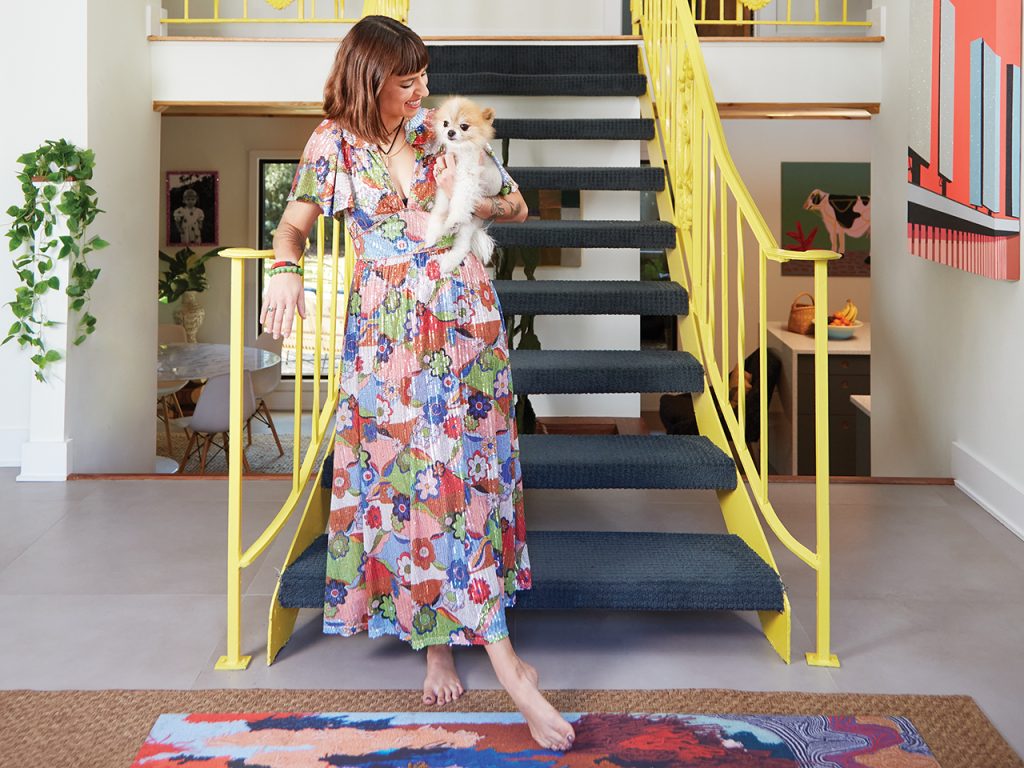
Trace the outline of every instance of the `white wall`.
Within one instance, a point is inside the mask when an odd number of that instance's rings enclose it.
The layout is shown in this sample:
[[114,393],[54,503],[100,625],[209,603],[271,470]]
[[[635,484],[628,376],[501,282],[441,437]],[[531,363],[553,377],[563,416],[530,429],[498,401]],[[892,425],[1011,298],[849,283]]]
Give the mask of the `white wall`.
[[156,312],[153,300],[157,279],[154,259],[158,184],[159,118],[152,111],[146,4],[131,0],[93,0],[88,3],[87,44],[88,143],[96,153],[97,171],[94,184],[104,213],[98,218],[94,229],[112,244],[94,256],[92,265],[104,269],[92,292],[92,314],[97,317],[97,330],[81,347],[72,347],[68,355],[68,404],[69,434],[72,439],[72,467],[74,472],[152,472],[155,440],[156,364]]
[[[9,107],[16,105],[17,119],[6,119],[0,142],[3,171],[0,187],[2,209],[19,202],[20,191],[13,176],[15,157],[51,138],[63,138],[96,151],[97,170],[93,183],[103,210],[90,231],[111,242],[110,248],[91,255],[91,266],[104,270],[92,291],[91,311],[97,318],[97,331],[80,347],[67,350],[66,399],[66,434],[71,440],[70,471],[151,471],[154,440],[153,412],[155,400],[155,310],[139,286],[155,285],[154,246],[159,119],[152,113],[145,4],[127,0],[86,3],[44,2],[12,5],[5,20],[0,65],[7,74],[0,86],[0,100]],[[9,345],[0,350],[0,361],[5,375],[0,380],[0,465],[18,465],[21,459],[21,445],[27,438],[31,368],[24,353]],[[0,288],[5,302],[14,293],[15,279],[6,259],[0,273]],[[57,44],[44,49],[31,31],[45,27]],[[11,321],[8,309],[0,310],[0,323],[5,331]]]
[[1024,359],[1018,330],[1024,311],[1024,285],[1000,282],[959,271],[909,254],[906,225],[907,86],[908,42],[912,29],[906,0],[876,0],[876,5],[886,6],[886,40],[883,51],[884,77],[881,112],[874,122],[872,190],[880,202],[873,217],[873,245],[878,257],[873,259],[872,466],[875,475],[952,476],[1019,532],[1024,531],[1024,451],[1020,448],[1024,425],[1024,412],[1019,393],[1024,376]]
[[[731,153],[738,170],[770,228],[780,243],[784,242],[781,226],[781,162],[870,162],[872,129],[871,121],[817,120],[725,120],[724,127]],[[768,269],[768,320],[786,320],[794,297],[803,290],[813,294],[813,277],[782,276],[780,264],[770,263]],[[829,307],[838,310],[848,297],[860,307],[862,319],[871,321],[871,278],[843,277],[829,280]],[[757,253],[752,238],[745,243],[748,307],[757,305]],[[877,262],[873,255],[877,251],[876,234],[872,231],[872,269]],[[757,340],[748,336],[748,352],[757,347]]]
[[[0,25],[0,69],[6,74],[0,80],[0,103],[4,104],[5,117],[0,135],[0,212],[23,202],[20,186],[14,175],[18,169],[16,157],[35,149],[47,139],[65,138],[79,145],[87,143],[85,58],[86,54],[86,9],[83,3],[67,3],[60,0],[40,0],[32,3],[14,3],[5,9],[4,25]],[[21,461],[21,446],[28,436],[29,392],[33,374],[29,355],[12,342],[0,348],[0,460],[0,466],[19,466]],[[0,305],[12,300],[19,281],[11,265],[5,238],[0,254]],[[5,335],[14,319],[8,307],[0,307],[0,329]],[[37,36],[27,32],[43,28],[56,44],[43,47]],[[5,233],[11,223],[5,214],[0,214]],[[23,76],[31,69],[33,77]]]
[[[319,122],[318,118],[214,117],[163,117],[162,124],[159,185],[163,185],[165,171],[184,170],[213,170],[219,172],[219,245],[256,247],[258,222],[251,221],[250,178],[251,173],[250,152],[260,150],[291,152],[297,158],[313,130]],[[227,259],[215,258],[207,262],[208,290],[199,296],[207,314],[198,334],[198,341],[228,344],[229,336],[230,265]],[[159,195],[159,248],[154,248],[154,264],[156,250],[174,253],[180,246],[166,244],[166,195]],[[151,299],[159,309],[160,322],[174,323],[173,312],[179,304],[157,306],[155,289]]]

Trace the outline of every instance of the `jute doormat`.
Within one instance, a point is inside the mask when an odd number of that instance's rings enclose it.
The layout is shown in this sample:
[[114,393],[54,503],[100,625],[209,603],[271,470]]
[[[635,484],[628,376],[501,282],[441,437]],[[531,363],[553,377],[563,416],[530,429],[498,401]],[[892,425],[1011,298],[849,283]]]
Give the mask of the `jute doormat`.
[[[375,712],[440,711],[423,705],[418,691],[272,690],[217,690],[173,691],[0,691],[0,766],[46,766],[52,768],[129,767],[158,716],[167,712]],[[672,712],[698,714],[809,714],[900,716],[910,718],[943,768],[1020,768],[1024,765],[970,697],[956,696],[827,694],[746,692],[727,690],[663,690],[581,691],[547,691],[548,698],[561,712]],[[445,711],[514,711],[511,701],[502,691],[469,691],[457,702],[446,707]]]

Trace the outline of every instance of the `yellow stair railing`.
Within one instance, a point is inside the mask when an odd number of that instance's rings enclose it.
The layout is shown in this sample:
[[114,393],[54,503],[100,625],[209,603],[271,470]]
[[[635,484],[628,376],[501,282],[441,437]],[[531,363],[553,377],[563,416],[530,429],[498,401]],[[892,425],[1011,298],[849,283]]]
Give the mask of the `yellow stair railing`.
[[[214,24],[257,24],[261,23],[318,24],[328,23],[345,24],[354,24],[362,17],[376,14],[390,16],[403,22],[407,22],[409,0],[363,0],[360,16],[346,17],[344,0],[320,0],[320,12],[317,0],[272,0],[267,3],[279,13],[268,16],[249,13],[250,0],[212,0],[212,11],[206,10],[207,15],[193,15],[189,0],[183,0],[181,15],[164,17],[159,23],[179,25]],[[261,0],[251,0],[259,4],[261,11],[266,11]],[[211,8],[208,0],[200,4],[205,9]]]
[[[321,456],[323,446],[334,444],[327,438],[339,403],[338,318],[346,318],[355,253],[348,232],[339,219],[330,219],[332,230],[330,269],[325,270],[326,217],[317,218],[316,275],[316,299],[313,307],[306,310],[315,323],[312,369],[312,403],[303,402],[304,358],[300,344],[296,359],[293,411],[293,472],[290,492],[277,514],[249,547],[243,550],[241,536],[243,500],[242,471],[243,421],[242,417],[246,300],[246,269],[250,262],[273,258],[273,251],[234,247],[220,252],[220,256],[231,260],[230,385],[230,434],[229,441],[226,653],[215,664],[217,670],[238,670],[247,668],[252,656],[242,654],[241,573],[259,558],[279,534],[300,504],[304,511],[285,564],[291,565],[304,548],[325,529],[327,512],[319,486],[323,463]],[[298,610],[281,608],[275,591],[268,630],[268,664],[290,636]],[[409,0],[366,0],[362,15],[385,14],[404,21],[408,16]],[[312,412],[310,440],[304,454],[302,450],[302,413]],[[294,330],[296,339],[304,339],[304,319],[296,314]],[[325,301],[325,271],[330,273],[329,301]],[[328,374],[324,389],[321,381],[325,354]],[[325,308],[331,321],[324,339]],[[340,250],[344,241],[344,261]]]
[[[667,254],[671,278],[689,290],[691,312],[678,320],[679,341],[704,365],[707,387],[694,401],[700,432],[736,458],[741,475],[735,491],[718,494],[728,529],[742,538],[777,571],[756,511],[785,546],[817,573],[816,651],[806,654],[809,665],[838,667],[838,660],[830,651],[830,569],[827,353],[827,263],[840,255],[829,251],[793,251],[781,249],[738,173],[730,155],[698,39],[693,15],[686,1],[658,0],[631,0],[634,33],[642,35],[643,47],[640,64],[648,76],[648,95],[641,99],[642,113],[656,120],[657,136],[647,144],[652,165],[664,167],[667,185],[657,196],[661,219],[675,223],[678,245]],[[769,499],[768,472],[767,337],[767,264],[791,260],[814,262],[815,319],[814,339],[817,544],[814,551],[798,541],[780,520]],[[747,351],[747,322],[756,327],[759,371],[759,457],[756,461],[746,442],[745,396],[738,396],[736,414],[729,402],[730,361],[735,359],[741,383]],[[784,659],[789,661],[790,609],[787,597],[783,614],[761,612],[761,622],[768,639]],[[745,254],[748,241],[757,249],[757,316],[748,321],[747,262]]]
[[[730,19],[721,0],[713,1],[710,7],[708,0],[688,0],[697,25],[704,26],[738,27],[745,26],[774,26],[778,28],[788,27],[797,29],[809,27],[868,28],[872,26],[872,22],[865,20],[855,20],[850,17],[847,0],[829,0],[826,7],[833,13],[822,13],[822,0],[813,0],[813,7],[810,13],[798,11],[794,13],[792,0],[736,0],[734,14]],[[785,6],[784,15],[774,17],[753,15],[760,11],[769,10],[780,10],[784,2]]]
[[[339,393],[338,322],[331,322],[327,334],[323,333],[325,310],[328,318],[346,318],[354,257],[351,241],[346,229],[344,262],[341,258],[342,227],[340,220],[332,219],[333,233],[329,269],[325,270],[325,216],[317,219],[317,265],[315,302],[306,310],[314,325],[311,404],[305,403],[303,390],[304,356],[297,353],[293,407],[293,467],[290,493],[277,514],[251,545],[243,551],[241,541],[242,501],[242,468],[241,455],[243,440],[242,400],[243,396],[245,275],[249,262],[273,258],[273,251],[242,248],[225,249],[220,255],[231,260],[231,386],[228,491],[228,566],[227,653],[215,663],[218,670],[246,669],[252,657],[241,654],[241,573],[259,558],[280,532],[299,506],[305,506],[296,539],[303,538],[303,543],[297,546],[295,540],[286,565],[290,565],[309,541],[311,528],[320,525],[313,538],[323,531],[326,522],[319,482],[323,464],[321,453],[337,410]],[[302,453],[302,413],[307,410],[312,412],[310,441]],[[296,313],[294,331],[296,338],[303,339],[305,320]],[[268,648],[287,640],[294,622],[294,614],[283,641],[276,635],[268,638]],[[325,354],[328,373],[324,388],[320,383]],[[325,300],[325,272],[330,273],[329,299]]]

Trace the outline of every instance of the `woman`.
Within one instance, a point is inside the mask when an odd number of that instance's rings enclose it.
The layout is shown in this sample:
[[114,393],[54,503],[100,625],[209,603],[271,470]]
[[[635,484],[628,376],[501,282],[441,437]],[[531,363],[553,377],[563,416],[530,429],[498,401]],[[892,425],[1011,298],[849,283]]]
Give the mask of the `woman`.
[[[569,749],[574,730],[539,693],[536,671],[517,656],[509,641],[504,609],[514,604],[516,590],[530,588],[521,478],[505,326],[485,267],[471,253],[453,273],[441,275],[437,256],[452,244],[449,236],[430,246],[423,241],[436,188],[450,192],[454,175],[439,156],[423,97],[427,96],[427,52],[422,40],[405,25],[384,16],[370,16],[356,24],[341,43],[325,88],[325,118],[307,142],[274,243],[275,260],[298,263],[308,234],[319,214],[346,218],[356,254],[340,380],[323,631],[348,636],[367,629],[371,636],[394,634],[427,653],[424,703],[447,703],[463,693],[452,655],[452,645],[484,645],[500,681],[525,717],[535,740],[546,749]],[[289,334],[295,310],[305,317],[301,276],[290,263],[271,272],[260,320],[276,337]],[[506,182],[501,195],[485,200],[475,212],[484,219],[524,222],[528,212],[516,185],[493,156]]]

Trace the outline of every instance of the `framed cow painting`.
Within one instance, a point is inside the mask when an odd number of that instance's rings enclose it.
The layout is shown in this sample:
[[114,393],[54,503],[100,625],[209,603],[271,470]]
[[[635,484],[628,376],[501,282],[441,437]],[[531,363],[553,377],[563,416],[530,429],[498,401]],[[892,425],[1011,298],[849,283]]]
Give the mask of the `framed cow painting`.
[[[779,241],[782,248],[801,251],[817,249],[832,250],[842,254],[842,258],[829,263],[828,272],[831,277],[870,277],[870,163],[846,162],[783,162],[781,166],[781,231]],[[813,275],[813,264],[809,262],[787,262],[782,265],[782,275],[787,276]]]

